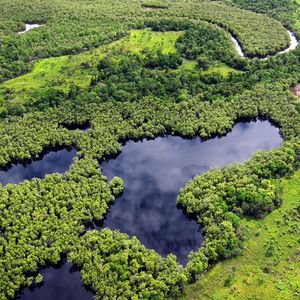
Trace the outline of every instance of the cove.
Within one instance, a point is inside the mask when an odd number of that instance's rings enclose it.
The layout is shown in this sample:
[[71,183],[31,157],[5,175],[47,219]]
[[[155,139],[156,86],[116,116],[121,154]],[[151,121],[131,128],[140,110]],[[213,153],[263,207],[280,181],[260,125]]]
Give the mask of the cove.
[[279,146],[281,140],[279,130],[267,121],[257,121],[236,124],[230,133],[222,137],[217,137],[204,141],[199,138],[187,139],[174,136],[159,137],[154,140],[144,140],[137,142],[130,141],[125,144],[119,156],[102,163],[103,172],[109,180],[116,176],[123,178],[125,185],[125,192],[110,209],[102,226],[117,229],[130,235],[135,235],[145,246],[153,249],[163,256],[173,252],[181,264],[186,265],[188,252],[199,248],[203,238],[199,226],[195,221],[190,219],[184,214],[182,209],[176,206],[176,198],[180,189],[194,176],[204,172],[215,166],[222,166],[234,162],[243,161],[249,158],[251,154],[260,149],[268,149]]
[[4,168],[0,169],[0,182],[4,185],[8,183],[13,183],[15,184],[27,179],[29,180],[35,177],[44,178],[46,174],[48,174],[56,172],[63,173],[68,170],[71,164],[73,159],[76,155],[76,150],[69,148],[65,148],[59,147],[44,152],[42,156],[36,160],[28,160],[14,164]]
[[15,299],[30,300],[34,299],[53,300],[65,300],[70,299],[74,300],[93,299],[92,292],[86,289],[81,283],[81,274],[69,263],[64,263],[63,265],[59,265],[55,267],[51,267],[44,269],[41,273],[43,276],[45,284],[42,284],[41,286],[33,288],[27,288]]

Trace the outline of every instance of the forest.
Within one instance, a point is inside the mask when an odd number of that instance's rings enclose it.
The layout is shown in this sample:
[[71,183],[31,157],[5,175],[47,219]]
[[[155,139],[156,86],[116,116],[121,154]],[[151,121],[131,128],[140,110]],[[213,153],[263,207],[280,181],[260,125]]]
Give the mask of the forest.
[[[14,184],[0,185],[0,299],[15,299],[27,286],[36,287],[43,284],[42,269],[67,260],[79,269],[82,282],[98,299],[197,299],[204,290],[203,299],[217,299],[212,296],[212,272],[222,264],[230,264],[244,257],[251,248],[248,244],[259,237],[249,235],[248,221],[258,226],[291,203],[291,219],[281,225],[288,227],[293,223],[290,246],[279,250],[288,252],[299,250],[299,238],[293,237],[299,233],[299,202],[297,196],[287,196],[286,186],[292,185],[295,191],[300,161],[300,100],[293,92],[293,87],[300,82],[299,45],[295,50],[277,54],[289,45],[288,27],[299,38],[300,28],[297,2],[287,0],[267,1],[263,0],[179,1],[89,1],[55,0],[47,3],[39,0],[0,0],[0,166],[2,170],[14,164],[41,157],[46,149],[67,146],[77,149],[77,154],[69,170],[63,174],[55,173]],[[110,228],[90,229],[89,224],[103,221],[110,207],[126,189],[123,179],[116,176],[109,181],[102,171],[101,164],[120,153],[125,142],[174,135],[186,138],[199,137],[203,140],[226,135],[238,121],[259,119],[269,121],[278,128],[283,141],[279,147],[254,153],[249,160],[215,168],[194,177],[178,191],[177,204],[188,217],[200,224],[204,238],[199,250],[189,253],[187,266],[182,266],[173,254],[163,257],[140,242],[138,238]],[[277,293],[287,292],[279,299],[297,299],[300,287],[296,282],[293,287],[282,284]],[[220,293],[231,288],[236,280],[235,272],[226,269],[224,286],[218,288]],[[278,241],[264,235],[268,259],[272,258]],[[231,38],[237,38],[246,57],[238,54]],[[43,25],[18,35],[30,22]],[[295,257],[295,281],[299,278],[299,257]],[[261,295],[252,294],[232,299],[260,299]],[[89,130],[80,130],[81,124],[90,124]],[[265,293],[262,299],[273,299],[274,295]],[[248,287],[245,283],[240,291],[243,296]],[[271,271],[265,271],[266,276],[275,277]]]

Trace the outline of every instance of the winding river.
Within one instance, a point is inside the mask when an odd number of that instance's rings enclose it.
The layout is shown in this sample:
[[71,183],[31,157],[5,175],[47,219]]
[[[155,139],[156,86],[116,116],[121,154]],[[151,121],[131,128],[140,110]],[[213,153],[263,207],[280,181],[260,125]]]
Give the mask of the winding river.
[[22,34],[34,28],[35,28],[45,25],[43,24],[29,24],[25,23],[25,29],[22,31],[17,32],[18,34]]
[[[287,30],[288,33],[290,37],[290,43],[289,47],[284,50],[278,52],[278,54],[280,54],[288,52],[295,49],[297,47],[298,43],[298,41],[294,33],[289,30]],[[241,46],[238,40],[229,32],[231,39],[237,52],[239,56],[244,57],[245,57],[245,55]],[[22,34],[34,28],[35,28],[45,25],[43,24],[37,24],[35,23],[31,24],[25,23],[25,30],[17,32],[18,34]],[[267,56],[266,58],[270,57],[271,56]]]
[[[294,33],[288,30],[287,31],[290,37],[290,43],[289,47],[284,50],[278,52],[277,54],[280,54],[288,52],[292,50],[296,49],[297,45],[298,45],[298,41]],[[236,50],[237,51],[239,56],[244,57],[245,57],[245,55],[243,51],[241,46],[236,38],[230,33],[229,32],[232,41]],[[270,57],[271,56],[268,56],[264,58],[262,59],[266,59]]]
[[[215,166],[222,166],[233,162],[247,160],[251,154],[260,149],[268,149],[278,146],[281,142],[279,130],[267,121],[257,121],[238,123],[233,128],[226,136],[214,138],[204,141],[199,138],[186,139],[174,136],[159,137],[153,140],[144,140],[136,142],[130,141],[123,146],[122,151],[117,157],[102,163],[103,172],[110,179],[114,176],[121,176],[125,182],[125,192],[110,209],[102,224],[94,224],[95,228],[101,230],[104,226],[134,235],[146,246],[155,250],[163,256],[172,253],[176,254],[179,262],[185,266],[187,260],[187,256],[190,251],[198,249],[203,239],[199,225],[184,214],[182,209],[176,206],[176,199],[179,189],[185,185],[193,176],[204,172]],[[45,279],[43,286],[24,289],[19,297],[23,300],[33,300],[37,299],[50,300],[63,300],[72,299],[88,300],[92,299],[92,293],[86,290],[80,281],[80,273],[72,269],[70,264],[64,263],[57,268],[51,267],[40,270]],[[23,166],[17,165],[6,172],[1,173],[1,182],[18,182],[27,178],[36,176],[35,170],[39,170],[41,176],[54,170],[64,172],[69,166],[71,159],[75,154],[75,150],[62,149],[56,152],[51,152],[45,155],[42,159]],[[9,172],[14,173],[13,179]]]

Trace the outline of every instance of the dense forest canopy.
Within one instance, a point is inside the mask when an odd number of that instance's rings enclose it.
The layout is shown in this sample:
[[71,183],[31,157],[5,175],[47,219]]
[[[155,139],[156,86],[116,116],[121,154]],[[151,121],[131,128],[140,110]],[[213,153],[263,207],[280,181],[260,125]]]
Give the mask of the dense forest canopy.
[[[57,0],[46,3],[40,0],[30,1],[11,1],[1,0],[0,33],[1,42],[0,53],[1,57],[0,72],[0,81],[19,75],[29,70],[28,63],[36,58],[74,54],[100,45],[111,41],[125,34],[127,29],[143,25],[145,20],[163,17],[184,18],[195,20],[206,20],[224,27],[238,37],[247,55],[251,56],[263,56],[276,53],[280,49],[285,48],[288,44],[288,35],[284,28],[279,22],[264,15],[255,13],[235,7],[230,7],[220,2],[212,1],[185,1],[184,3],[175,1],[166,1],[167,9],[144,10],[140,1],[98,1],[65,1]],[[25,22],[45,24],[42,28],[37,29],[25,35],[16,35],[15,33],[23,28]]]
[[[0,0],[0,166],[4,167],[13,162],[39,157],[47,147],[68,146],[75,147],[78,151],[70,170],[64,174],[51,174],[42,179],[36,178],[16,184],[0,185],[0,298],[13,299],[22,288],[43,281],[38,271],[47,265],[59,263],[65,257],[80,269],[83,283],[91,288],[97,299],[154,299],[177,298],[184,292],[186,285],[200,278],[217,261],[241,254],[246,236],[241,220],[248,217],[261,219],[282,204],[281,176],[291,176],[300,166],[300,102],[290,89],[300,81],[299,55],[300,48],[281,54],[276,54],[289,45],[289,36],[283,24],[299,35],[300,25],[294,14],[299,9],[296,2],[283,0],[269,2],[264,0],[198,1],[82,1],[58,0],[49,2],[39,1]],[[123,141],[154,137],[169,134],[207,139],[213,136],[226,134],[238,120],[259,118],[267,119],[277,126],[284,141],[279,148],[254,154],[249,161],[215,169],[194,178],[179,192],[177,203],[203,227],[204,241],[199,250],[190,253],[187,267],[180,266],[173,254],[164,258],[140,243],[136,238],[110,229],[86,231],[86,225],[91,221],[102,221],[110,205],[123,192],[124,184],[121,178],[116,177],[109,181],[101,172],[101,162],[120,152]],[[239,56],[230,38],[233,34],[241,44],[245,58]],[[44,25],[19,35],[25,23],[36,23]],[[75,128],[81,124],[90,124],[89,131],[84,131]]]

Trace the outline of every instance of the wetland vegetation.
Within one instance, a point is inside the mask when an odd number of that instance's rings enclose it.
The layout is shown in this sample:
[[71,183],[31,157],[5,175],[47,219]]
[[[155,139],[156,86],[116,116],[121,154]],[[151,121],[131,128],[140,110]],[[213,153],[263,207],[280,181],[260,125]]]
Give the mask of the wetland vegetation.
[[[45,285],[38,291],[53,294],[48,288],[45,268],[57,265],[67,260],[66,268],[72,264],[80,274],[81,281],[89,290],[82,297],[101,299],[161,299],[185,297],[189,299],[227,299],[229,294],[234,299],[297,299],[299,295],[299,217],[300,107],[299,98],[293,94],[300,81],[300,46],[294,45],[285,53],[290,44],[288,29],[300,38],[299,3],[287,0],[267,1],[263,0],[181,1],[90,1],[56,0],[46,3],[40,0],[0,0],[0,162],[1,170],[0,202],[0,299],[14,299],[26,286],[40,286],[45,279]],[[244,162],[226,152],[226,163],[236,163],[188,173],[186,177],[178,175],[178,184],[172,196],[174,210],[176,195],[182,217],[192,219],[195,227],[200,226],[203,239],[200,246],[188,248],[188,258],[183,267],[174,254],[153,249],[136,232],[109,228],[91,229],[91,224],[103,224],[106,215],[108,223],[115,208],[122,206],[122,217],[130,218],[124,198],[134,185],[127,182],[126,174],[106,173],[106,168],[121,151],[124,144],[131,140],[159,138],[141,145],[167,139],[200,138],[204,141],[230,132],[238,122],[258,119],[270,122],[278,128],[283,143],[274,143],[272,149],[262,142],[258,148],[270,149],[256,152]],[[25,174],[22,178],[10,180],[9,172],[29,169],[47,160],[48,154],[38,161],[47,149],[69,148],[77,149],[70,152],[60,150],[69,157],[63,162],[53,158],[59,168]],[[176,182],[176,176],[168,174],[159,180],[161,186]],[[26,24],[45,24],[18,35]],[[240,57],[231,39],[233,35],[246,57]],[[149,181],[150,199],[160,191]],[[253,147],[259,136],[258,132],[246,141]],[[176,158],[172,166],[189,160],[185,149],[186,158]],[[33,160],[29,166],[18,164],[5,171],[8,166]],[[238,141],[231,146],[241,150],[242,143]],[[79,283],[79,275],[75,271],[74,280]],[[176,155],[176,145],[172,145],[172,154]],[[203,159],[208,165],[208,154],[203,155]],[[125,161],[134,159],[134,152]],[[246,129],[240,136],[247,138]],[[31,294],[25,288],[24,297]],[[173,217],[163,214],[167,221]],[[136,198],[142,192],[134,192]]]

